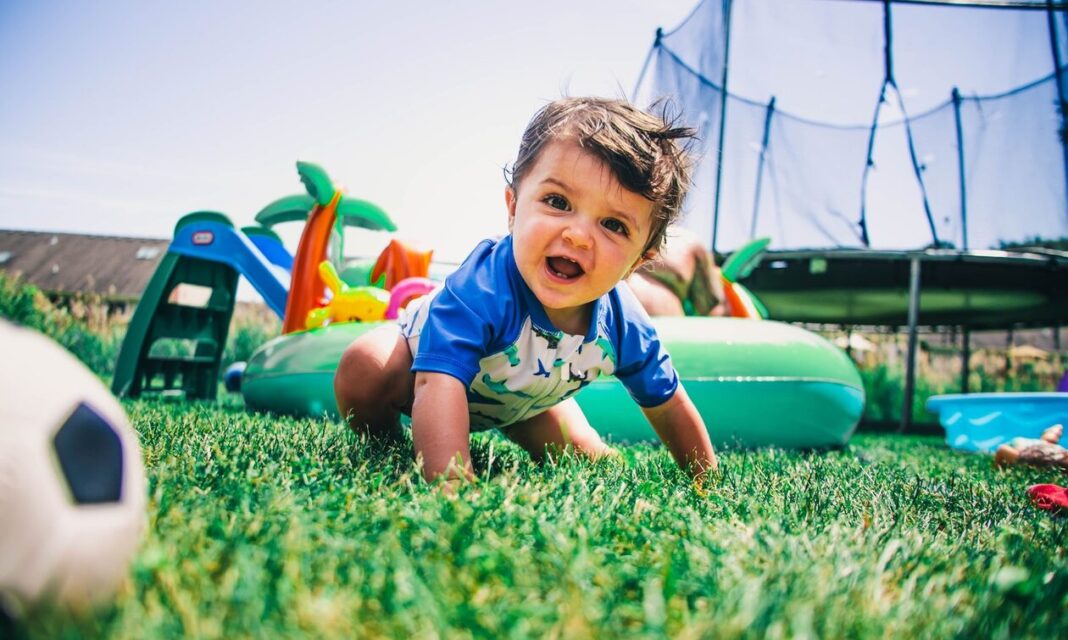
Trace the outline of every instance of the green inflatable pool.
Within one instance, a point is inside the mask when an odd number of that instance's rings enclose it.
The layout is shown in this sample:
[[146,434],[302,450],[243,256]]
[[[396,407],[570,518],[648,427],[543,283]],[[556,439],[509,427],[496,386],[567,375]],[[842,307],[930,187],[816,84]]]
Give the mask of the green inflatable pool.
[[[775,446],[786,448],[819,448],[845,444],[855,429],[865,404],[861,379],[849,357],[819,335],[779,322],[726,318],[654,318],[654,322],[673,359],[682,381],[708,426],[714,444],[717,448]],[[247,405],[254,409],[304,416],[338,416],[333,391],[333,372],[347,344],[379,323],[349,323],[277,337],[260,348],[249,360],[242,379],[242,391]],[[575,396],[592,424],[605,438],[617,442],[656,441],[656,436],[638,408],[615,378],[600,378]]]

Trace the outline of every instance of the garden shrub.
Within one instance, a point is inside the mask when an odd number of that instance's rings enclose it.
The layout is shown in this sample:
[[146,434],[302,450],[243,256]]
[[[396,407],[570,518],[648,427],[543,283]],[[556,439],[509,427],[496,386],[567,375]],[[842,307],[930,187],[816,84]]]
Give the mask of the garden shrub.
[[275,316],[259,305],[237,305],[231,323],[226,345],[221,360],[220,374],[224,373],[229,366],[235,362],[247,361],[255,350],[268,341],[279,335],[281,331],[281,323]]
[[35,286],[23,283],[19,278],[0,272],[0,316],[14,323],[48,335],[73,354],[99,376],[107,376],[113,373],[114,365],[126,326],[108,315],[104,306],[98,296],[83,296],[71,298],[65,308],[54,304]]

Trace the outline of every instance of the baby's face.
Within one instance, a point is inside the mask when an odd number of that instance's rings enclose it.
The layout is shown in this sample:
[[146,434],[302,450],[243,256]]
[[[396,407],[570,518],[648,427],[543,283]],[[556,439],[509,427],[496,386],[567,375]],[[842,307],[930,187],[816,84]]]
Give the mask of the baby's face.
[[521,276],[545,308],[548,316],[558,328],[578,335],[587,329],[586,306],[607,292],[644,261],[642,253],[652,226],[653,202],[636,193],[626,190],[602,161],[566,138],[546,145],[515,191],[507,188],[506,195],[515,256]]

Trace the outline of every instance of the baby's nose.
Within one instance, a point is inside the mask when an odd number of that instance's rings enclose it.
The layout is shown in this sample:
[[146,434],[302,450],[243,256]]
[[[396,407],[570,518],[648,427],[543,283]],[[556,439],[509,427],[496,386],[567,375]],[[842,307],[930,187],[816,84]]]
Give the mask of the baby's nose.
[[588,229],[581,223],[575,222],[567,226],[564,230],[563,235],[564,239],[573,245],[578,248],[588,248],[592,241],[591,235]]

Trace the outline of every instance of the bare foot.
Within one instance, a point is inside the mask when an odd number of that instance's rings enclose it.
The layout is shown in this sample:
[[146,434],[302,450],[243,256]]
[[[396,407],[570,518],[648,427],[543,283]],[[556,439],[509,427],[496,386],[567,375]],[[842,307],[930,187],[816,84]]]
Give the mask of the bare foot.
[[1052,444],[1058,444],[1063,434],[1063,425],[1059,424],[1055,424],[1045,430],[1041,435],[1041,439]]

